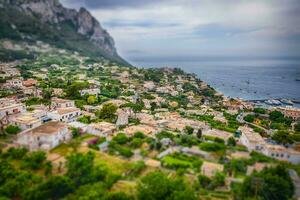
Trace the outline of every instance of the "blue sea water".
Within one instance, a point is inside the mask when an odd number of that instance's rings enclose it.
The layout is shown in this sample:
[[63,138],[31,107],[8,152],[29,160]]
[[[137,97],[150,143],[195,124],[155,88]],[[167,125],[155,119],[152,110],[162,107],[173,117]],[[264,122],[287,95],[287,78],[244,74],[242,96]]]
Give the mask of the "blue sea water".
[[227,60],[207,60],[199,61],[160,61],[142,62],[140,61],[134,64],[143,67],[179,67],[188,72],[197,74],[196,75],[201,79],[213,87],[218,91],[230,97],[237,97],[248,100],[255,100],[279,98],[295,99],[300,100],[300,81],[295,81],[300,78],[300,60],[278,59],[273,59],[264,60],[260,59],[256,60],[237,60],[235,59],[231,60],[225,59]]

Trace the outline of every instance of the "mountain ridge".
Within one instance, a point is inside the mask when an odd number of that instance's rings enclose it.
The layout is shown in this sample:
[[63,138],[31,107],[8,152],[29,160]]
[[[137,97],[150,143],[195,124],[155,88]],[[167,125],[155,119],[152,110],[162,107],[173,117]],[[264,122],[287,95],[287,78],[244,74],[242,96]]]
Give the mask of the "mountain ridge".
[[115,45],[114,39],[110,35],[92,15],[89,11],[84,8],[78,10],[66,8],[57,0],[0,0],[0,19],[0,25],[7,28],[6,33],[2,30],[0,34],[0,38],[19,39],[27,39],[30,41],[39,40],[44,41],[59,47],[63,46],[67,49],[76,51],[91,56],[100,56],[116,62],[128,65],[126,61],[118,55]]

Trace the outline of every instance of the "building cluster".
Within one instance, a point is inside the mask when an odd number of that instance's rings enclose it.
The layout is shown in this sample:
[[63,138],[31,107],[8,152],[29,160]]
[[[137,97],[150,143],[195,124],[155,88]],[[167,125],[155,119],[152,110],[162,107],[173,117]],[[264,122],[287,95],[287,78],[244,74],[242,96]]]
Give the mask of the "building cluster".
[[245,146],[246,146],[249,151],[256,151],[260,152],[265,155],[276,159],[290,162],[296,164],[300,164],[300,152],[290,148],[287,148],[281,145],[273,144],[268,142],[259,134],[255,132],[250,128],[246,126],[243,126],[238,129],[241,133],[240,142]]
[[[108,140],[120,132],[132,136],[139,131],[154,139],[156,134],[164,130],[183,135],[187,130],[192,128],[194,135],[200,133],[208,138],[220,138],[227,142],[234,134],[213,128],[208,122],[197,120],[190,116],[209,116],[217,123],[227,125],[231,122],[226,118],[224,112],[234,115],[244,110],[253,110],[254,104],[238,99],[227,98],[214,91],[212,95],[204,95],[205,92],[213,91],[207,84],[199,80],[192,74],[174,73],[174,69],[165,68],[155,74],[160,77],[161,81],[147,80],[143,70],[114,66],[105,66],[101,64],[81,64],[86,59],[82,57],[75,57],[80,63],[78,67],[85,72],[74,74],[75,80],[68,80],[67,76],[58,77],[61,81],[65,81],[66,85],[71,85],[75,81],[89,85],[78,90],[79,97],[88,101],[88,97],[93,96],[97,103],[89,103],[76,107],[74,100],[65,99],[66,91],[58,86],[50,88],[52,92],[49,106],[33,106],[27,107],[24,102],[31,97],[36,97],[43,99],[42,91],[40,85],[40,79],[47,83],[51,71],[62,71],[69,72],[65,67],[54,64],[48,67],[43,67],[36,71],[28,71],[36,78],[22,78],[16,63],[8,63],[0,65],[1,78],[5,79],[1,85],[1,89],[15,92],[12,97],[0,99],[0,124],[2,129],[10,125],[18,126],[21,131],[17,136],[16,144],[34,150],[40,149],[49,150],[64,142],[68,141],[72,138],[71,128],[78,128],[83,132],[106,138]],[[247,147],[249,151],[257,151],[274,158],[295,163],[300,163],[300,153],[289,148],[269,143],[257,133],[245,126],[240,126],[241,135],[240,142]],[[97,112],[107,103],[113,103],[117,108],[116,119],[113,123],[96,119]],[[291,117],[294,121],[300,119],[300,109],[285,107],[276,108],[287,117]],[[206,158],[210,157],[205,152],[194,148],[183,148],[179,151],[192,155],[200,155]],[[103,91],[109,93],[114,87],[113,82],[118,83],[116,90],[121,91],[117,97],[108,98],[109,94],[103,95]],[[163,146],[172,148],[172,142],[167,137],[160,141]],[[83,116],[95,120],[88,124],[84,124],[78,119]],[[143,105],[142,110],[137,110],[125,104]],[[214,109],[214,105],[219,105],[222,109]],[[210,173],[204,168],[205,173]],[[93,76],[93,72],[98,74]]]

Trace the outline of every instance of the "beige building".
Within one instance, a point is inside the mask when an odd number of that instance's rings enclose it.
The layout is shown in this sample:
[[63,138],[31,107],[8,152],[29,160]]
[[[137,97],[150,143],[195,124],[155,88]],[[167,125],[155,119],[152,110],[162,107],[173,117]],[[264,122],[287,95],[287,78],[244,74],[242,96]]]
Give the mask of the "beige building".
[[141,132],[148,136],[153,136],[159,132],[161,130],[157,128],[152,126],[141,124],[140,125],[136,125],[128,127],[123,130],[127,135],[132,136],[137,132]]
[[223,172],[224,168],[224,166],[220,164],[209,162],[205,162],[207,161],[203,162],[202,166],[201,167],[201,173],[206,176],[211,178],[211,177],[215,176],[215,174],[219,172]]
[[116,130],[116,126],[114,124],[106,122],[98,122],[100,123],[95,123],[88,125],[87,129],[87,133],[95,135],[102,137],[105,137],[112,136],[115,130]]
[[72,136],[71,133],[68,128],[64,123],[52,121],[44,124],[38,127],[24,131],[18,134],[17,137],[16,143],[21,146],[27,147],[30,151],[39,150],[44,150],[48,151],[62,143],[70,140]]
[[209,129],[205,130],[201,133],[205,136],[210,136],[220,138],[224,140],[225,141],[226,141],[231,137],[233,137],[233,134],[225,131],[214,129]]
[[75,102],[72,100],[63,99],[57,98],[52,98],[51,101],[51,107],[54,108],[62,108],[75,107]]
[[29,114],[23,114],[16,117],[13,117],[11,120],[11,124],[12,124],[21,128],[21,130],[25,130],[38,127],[39,126],[43,123],[42,122],[40,119],[34,117]]

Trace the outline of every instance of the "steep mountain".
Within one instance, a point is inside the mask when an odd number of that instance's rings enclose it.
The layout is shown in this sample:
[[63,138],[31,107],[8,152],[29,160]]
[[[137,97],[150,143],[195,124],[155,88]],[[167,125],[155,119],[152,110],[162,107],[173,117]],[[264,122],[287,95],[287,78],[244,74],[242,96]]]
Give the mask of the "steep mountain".
[[61,3],[57,0],[0,0],[0,39],[4,38],[14,40],[25,40],[31,42],[38,41],[42,41],[58,47],[80,52],[81,54],[96,57],[101,56],[110,60],[124,64],[129,64],[119,56],[115,47],[114,40],[105,29],[102,28],[100,24],[86,9],[82,8],[79,11],[63,7]]

